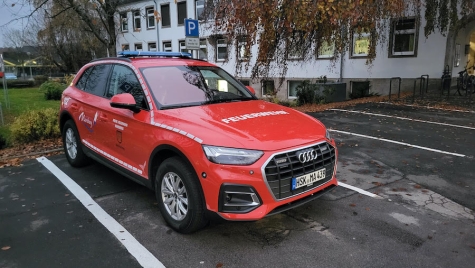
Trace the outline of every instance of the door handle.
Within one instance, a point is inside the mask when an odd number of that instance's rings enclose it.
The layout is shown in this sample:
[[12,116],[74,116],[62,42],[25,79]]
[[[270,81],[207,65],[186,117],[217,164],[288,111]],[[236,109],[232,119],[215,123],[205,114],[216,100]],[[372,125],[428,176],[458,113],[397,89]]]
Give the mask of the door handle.
[[99,120],[105,122],[109,121],[108,120],[108,119],[107,115],[103,114],[102,113],[99,117]]
[[71,107],[70,108],[75,111],[79,110],[78,109],[78,105],[75,103],[71,104]]

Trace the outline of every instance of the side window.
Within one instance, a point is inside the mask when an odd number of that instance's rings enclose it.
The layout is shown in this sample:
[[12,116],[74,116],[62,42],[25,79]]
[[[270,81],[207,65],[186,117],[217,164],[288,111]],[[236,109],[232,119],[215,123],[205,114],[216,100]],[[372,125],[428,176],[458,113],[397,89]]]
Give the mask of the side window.
[[85,71],[76,85],[76,87],[82,90],[95,95],[103,97],[106,86],[111,66],[112,65],[106,64],[102,65],[98,65],[91,67]]
[[86,84],[90,75],[91,72],[94,67],[89,67],[88,69],[84,71],[82,75],[76,84],[76,86],[78,89],[85,90]]
[[110,98],[115,95],[124,93],[128,93],[132,94],[135,100],[137,105],[144,109],[148,109],[148,106],[146,102],[142,88],[134,72],[129,68],[125,66],[121,65],[114,65],[107,94],[107,97]]

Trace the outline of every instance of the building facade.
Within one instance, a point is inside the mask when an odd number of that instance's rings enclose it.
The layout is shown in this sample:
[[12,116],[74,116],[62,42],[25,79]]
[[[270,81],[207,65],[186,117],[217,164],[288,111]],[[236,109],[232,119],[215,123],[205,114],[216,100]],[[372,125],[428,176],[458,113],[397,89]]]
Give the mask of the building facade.
[[[277,77],[264,80],[250,78],[250,72],[241,71],[237,76],[246,84],[255,87],[258,97],[267,97],[270,90],[276,90],[278,98],[284,100],[296,98],[296,88],[304,80],[316,81],[319,77],[326,76],[329,81],[346,83],[346,95],[350,94],[358,83],[369,83],[371,92],[383,95],[388,94],[391,78],[398,77],[402,79],[401,90],[413,90],[414,80],[424,75],[429,75],[431,87],[440,87],[440,78],[447,67],[454,78],[467,66],[472,66],[475,62],[475,13],[467,25],[456,33],[449,32],[446,36],[436,32],[426,38],[423,31],[425,20],[422,10],[420,21],[414,16],[392,19],[385,40],[377,48],[377,55],[370,67],[366,64],[370,34],[354,35],[348,51],[338,59],[333,59],[332,46],[328,45],[316,52],[313,60],[303,61],[297,57],[290,59],[284,83],[279,86]],[[204,9],[204,0],[184,0],[180,1],[160,0],[125,0],[117,15],[118,29],[117,51],[127,50],[150,51],[181,51],[192,52],[195,57],[214,63],[232,74],[236,75],[234,53],[229,53],[225,38],[216,38],[200,24],[200,50],[186,51],[184,22],[185,18],[199,19]],[[250,55],[257,55],[257,47],[253,47]],[[456,79],[452,79],[452,84],[456,83]]]

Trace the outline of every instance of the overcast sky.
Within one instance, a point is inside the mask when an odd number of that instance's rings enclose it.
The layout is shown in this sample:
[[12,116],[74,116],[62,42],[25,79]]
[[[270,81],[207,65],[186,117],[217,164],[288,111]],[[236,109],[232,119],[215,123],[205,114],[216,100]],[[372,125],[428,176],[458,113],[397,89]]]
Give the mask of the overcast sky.
[[21,29],[27,25],[29,19],[20,19],[26,16],[31,13],[32,10],[27,0],[0,0],[0,47],[5,46],[5,41],[3,36],[3,32],[7,29],[11,29],[12,28],[17,29]]

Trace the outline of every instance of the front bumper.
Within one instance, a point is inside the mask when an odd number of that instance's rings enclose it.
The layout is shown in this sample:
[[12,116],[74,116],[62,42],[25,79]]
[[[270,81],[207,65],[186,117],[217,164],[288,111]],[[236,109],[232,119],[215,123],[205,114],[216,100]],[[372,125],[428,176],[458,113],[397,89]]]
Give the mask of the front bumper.
[[[208,210],[215,212],[221,217],[227,220],[244,221],[258,220],[304,204],[313,200],[330,191],[338,185],[336,178],[336,169],[337,151],[334,142],[324,142],[293,148],[289,150],[277,152],[266,152],[262,158],[251,166],[234,166],[211,164],[206,167],[208,177],[201,180]],[[296,177],[323,168],[327,168],[326,177],[322,180],[316,182],[312,185],[293,190],[291,188],[292,177]],[[295,153],[303,150],[322,147],[322,144],[327,145],[331,152],[331,156],[325,151],[316,152],[322,157],[315,158],[315,163],[306,163],[301,165],[295,162]],[[288,167],[281,165],[283,155],[288,158]],[[229,193],[237,194],[238,198],[233,201],[233,197]]]

